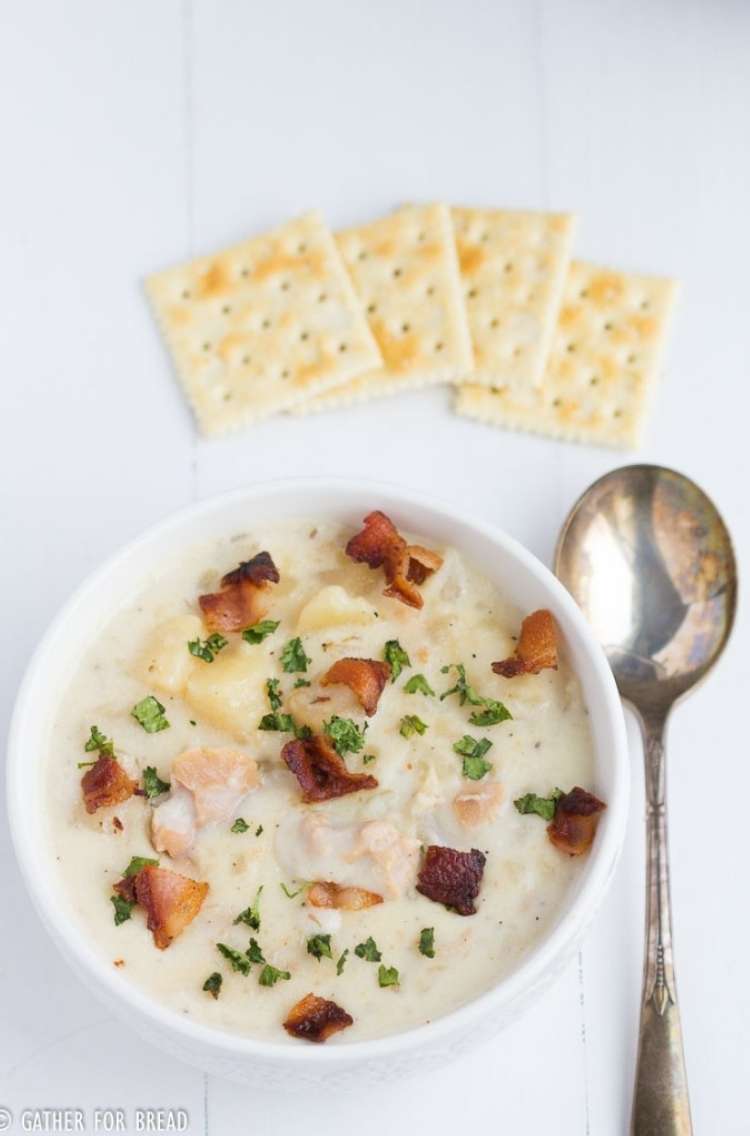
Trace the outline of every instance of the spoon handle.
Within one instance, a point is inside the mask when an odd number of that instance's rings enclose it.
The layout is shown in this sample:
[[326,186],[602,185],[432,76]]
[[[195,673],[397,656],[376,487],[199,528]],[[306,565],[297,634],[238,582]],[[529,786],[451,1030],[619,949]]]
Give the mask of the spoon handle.
[[664,720],[652,721],[645,718],[642,722],[645,752],[647,855],[646,935],[642,1005],[639,1030],[639,1044],[631,1129],[633,1136],[692,1136],[692,1125],[673,961],[665,787]]

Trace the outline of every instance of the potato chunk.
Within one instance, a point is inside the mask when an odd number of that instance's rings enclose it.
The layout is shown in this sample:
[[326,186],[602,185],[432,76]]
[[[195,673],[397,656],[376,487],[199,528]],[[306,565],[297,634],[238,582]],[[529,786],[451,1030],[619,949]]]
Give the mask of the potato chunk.
[[173,618],[159,625],[154,631],[139,661],[138,673],[151,687],[173,694],[181,694],[189,678],[197,666],[205,665],[189,653],[188,643],[205,635],[202,621],[197,615],[185,614]]
[[260,651],[251,656],[239,646],[235,649],[226,649],[209,664],[199,660],[188,681],[185,698],[201,718],[226,731],[239,740],[245,740],[253,735],[265,710],[265,682],[268,666],[267,658]]
[[298,617],[297,630],[301,632],[317,631],[325,628],[346,625],[366,625],[375,621],[376,615],[372,605],[363,598],[353,596],[339,585],[332,585],[323,588],[304,606]]

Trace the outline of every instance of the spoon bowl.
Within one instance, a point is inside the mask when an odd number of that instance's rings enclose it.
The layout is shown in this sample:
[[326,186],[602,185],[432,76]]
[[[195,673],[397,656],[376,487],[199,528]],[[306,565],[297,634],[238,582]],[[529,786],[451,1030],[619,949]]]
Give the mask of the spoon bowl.
[[730,535],[714,504],[692,480],[671,470],[653,465],[632,465],[611,472],[592,485],[573,508],[559,538],[556,554],[556,572],[587,616],[605,650],[622,696],[643,712],[669,707],[705,676],[723,650],[733,625],[736,603],[736,566]]
[[692,1136],[692,1127],[673,959],[666,810],[665,726],[672,706],[706,676],[725,648],[734,620],[737,590],[736,563],[729,532],[714,504],[694,482],[673,470],[651,465],[635,465],[612,471],[591,486],[573,508],[561,532],[556,552],[556,571],[589,620],[610,662],[620,693],[637,710],[644,736],[647,852],[646,941],[638,1056],[631,1126],[632,1136]]

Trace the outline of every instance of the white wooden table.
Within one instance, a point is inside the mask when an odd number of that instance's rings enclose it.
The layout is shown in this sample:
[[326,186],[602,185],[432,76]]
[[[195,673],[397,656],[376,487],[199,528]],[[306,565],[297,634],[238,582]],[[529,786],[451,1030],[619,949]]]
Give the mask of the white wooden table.
[[[582,219],[578,248],[589,258],[682,277],[684,287],[666,376],[643,457],[686,470],[714,496],[734,530],[741,559],[750,555],[749,367],[750,5],[726,0],[471,2],[324,0],[257,2],[67,0],[65,4],[5,0],[0,7],[0,249],[0,467],[3,623],[0,708],[6,718],[26,659],[61,600],[102,557],[172,509],[207,494],[287,474],[374,474],[433,491],[499,523],[548,561],[566,509],[591,480],[621,461],[617,454],[503,433],[452,416],[444,390],[307,420],[277,419],[223,443],[198,440],[137,285],[144,273],[318,205],[335,226],[369,218],[408,198],[577,209]],[[439,1073],[342,1100],[270,1096],[204,1077],[151,1049],[111,1018],[61,961],[33,913],[20,882],[4,823],[0,832],[0,1108],[62,1107],[92,1108],[147,1105],[188,1109],[191,1134],[324,1132],[332,1136],[479,1131],[567,1136],[617,1136],[625,1132],[633,1068],[641,962],[643,869],[640,752],[632,729],[634,807],[625,851],[612,891],[576,962],[541,1005],[496,1041]],[[677,962],[696,1132],[711,1136],[750,1133],[746,1096],[750,1029],[747,878],[750,771],[746,741],[748,685],[747,620],[742,619],[720,671],[673,719],[671,796]]]

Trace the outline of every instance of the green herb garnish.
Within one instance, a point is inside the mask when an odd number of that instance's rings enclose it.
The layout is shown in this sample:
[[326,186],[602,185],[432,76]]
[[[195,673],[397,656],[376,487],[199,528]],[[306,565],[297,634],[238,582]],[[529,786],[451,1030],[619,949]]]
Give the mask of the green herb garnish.
[[251,963],[246,954],[232,948],[222,943],[217,943],[216,946],[219,952],[231,965],[233,971],[238,972],[246,976],[250,973]]
[[280,883],[280,886],[285,895],[290,899],[296,898],[298,896],[305,890],[306,885],[304,883],[297,891],[291,892],[284,883]]
[[228,645],[228,640],[219,633],[212,633],[206,640],[196,639],[188,642],[187,646],[190,653],[194,656],[201,659],[207,663],[213,662],[215,655]]
[[390,665],[391,671],[391,682],[394,683],[401,673],[404,667],[410,667],[411,663],[407,652],[403,650],[398,640],[391,640],[386,642],[384,649],[384,660]]
[[279,691],[279,680],[276,678],[269,678],[266,683],[266,689],[270,705],[272,710],[278,710],[282,704],[282,697]]
[[93,752],[97,751],[108,756],[112,756],[114,751],[114,744],[112,740],[105,737],[96,725],[90,726],[90,736],[84,746],[84,752]]
[[242,638],[250,644],[257,644],[261,642],[278,628],[280,621],[267,620],[263,620],[242,631]]
[[311,955],[320,961],[322,957],[332,958],[331,943],[331,934],[317,934],[307,938],[307,953]]
[[233,921],[235,925],[241,923],[248,926],[253,930],[260,931],[261,919],[259,908],[260,897],[263,890],[263,884],[258,889],[254,902],[240,913]]
[[277,711],[273,711],[264,715],[261,719],[258,725],[258,729],[266,731],[295,732],[295,724],[291,715]]
[[377,759],[377,755],[372,753],[364,754],[362,758],[363,765],[367,765],[373,762]]
[[230,831],[234,833],[242,834],[248,831],[249,826],[243,817],[238,817],[231,826]]
[[165,715],[165,708],[153,695],[148,695],[132,708],[131,714],[141,725],[147,733],[156,733],[169,728],[170,724]]
[[468,721],[473,725],[483,727],[494,725],[506,720],[512,720],[512,715],[505,705],[499,701],[491,699],[483,699],[484,710],[476,711],[471,714]]
[[399,973],[396,967],[387,967],[382,963],[378,970],[378,982],[380,987],[399,986]]
[[131,918],[131,912],[136,903],[127,900],[115,893],[109,898],[114,907],[114,925],[118,926]]
[[265,959],[260,946],[255,938],[251,938],[249,941],[249,945],[245,953],[251,963],[264,963]]
[[407,715],[401,719],[399,730],[400,734],[405,738],[409,738],[415,734],[423,735],[428,727],[417,715]]
[[454,666],[458,674],[457,680],[454,686],[440,695],[440,701],[456,693],[459,697],[460,705],[464,705],[467,701],[472,705],[484,705],[484,700],[467,680],[464,664],[458,664],[448,665],[441,668],[441,673],[449,673]]
[[159,867],[159,860],[140,856],[133,856],[130,861],[123,874],[125,878],[129,878],[135,876],[144,868],[150,866]]
[[263,830],[263,825],[261,824],[256,828],[255,833],[255,837],[259,837],[262,834]]
[[272,987],[280,980],[288,980],[292,977],[289,971],[280,970],[268,964],[266,964],[260,974],[258,979],[260,986]]
[[161,795],[170,789],[170,782],[162,780],[159,776],[155,767],[146,767],[143,771],[142,776],[144,793],[148,799],[152,799]]
[[382,957],[373,938],[370,936],[367,940],[357,945],[354,950],[355,955],[360,958],[370,962],[379,962]]
[[94,760],[87,761],[79,761],[77,764],[77,768],[80,769],[94,766],[97,762]]
[[485,760],[484,756],[493,744],[488,738],[477,739],[465,734],[458,742],[454,743],[453,750],[464,757],[462,771],[464,776],[472,780],[479,780],[493,768],[492,764]]
[[547,798],[541,797],[533,793],[528,793],[514,800],[514,804],[518,812],[522,814],[535,814],[547,821],[553,821],[555,814],[558,800],[563,794],[562,790],[556,787]]
[[368,727],[366,722],[362,728],[358,727],[354,721],[334,715],[329,721],[324,724],[324,731],[331,739],[338,754],[342,756],[349,752],[358,752],[363,748],[365,740],[365,733]]
[[349,952],[348,948],[343,951],[336,964],[336,970],[337,976],[340,976],[343,972]]
[[426,696],[434,696],[435,692],[421,673],[411,677],[404,686],[404,691],[409,694],[420,693]]
[[434,928],[423,928],[420,933],[418,948],[421,954],[431,959],[435,957],[434,940]]
[[311,682],[308,680],[300,677],[295,680],[294,685],[295,690],[297,688],[307,687],[311,686]]
[[281,662],[282,668],[286,673],[307,672],[307,667],[311,660],[305,653],[301,638],[296,637],[286,643],[281,654]]
[[206,980],[202,987],[203,991],[209,992],[214,999],[214,1000],[218,999],[223,980],[222,975],[218,972],[213,972]]

